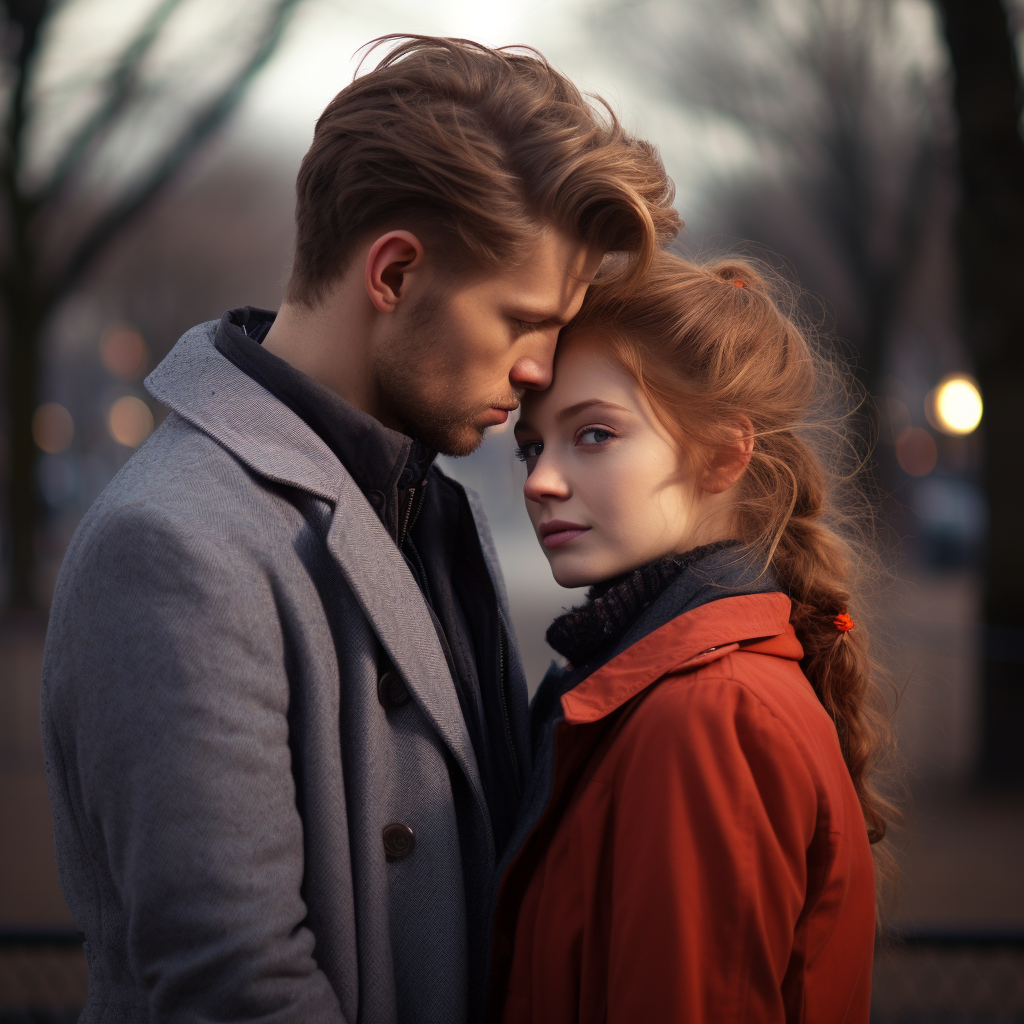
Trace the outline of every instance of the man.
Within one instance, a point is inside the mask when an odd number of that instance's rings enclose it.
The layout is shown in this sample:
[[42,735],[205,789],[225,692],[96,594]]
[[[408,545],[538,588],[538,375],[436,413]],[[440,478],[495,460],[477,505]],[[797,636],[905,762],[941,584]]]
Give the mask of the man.
[[491,542],[471,496],[431,465],[437,452],[466,455],[515,408],[524,389],[548,386],[559,327],[574,315],[605,251],[632,252],[635,270],[677,229],[670,185],[654,152],[596,115],[569,83],[540,59],[449,40],[418,37],[401,40],[380,65],[340,93],[323,114],[297,180],[297,247],[285,303],[277,316],[247,307],[189,331],[146,383],[171,414],[89,511],[68,551],[53,604],[43,683],[43,730],[61,884],[85,936],[90,966],[89,1004],[81,1021],[464,1021],[476,1011],[486,948],[485,889],[512,824],[529,759],[525,684]]

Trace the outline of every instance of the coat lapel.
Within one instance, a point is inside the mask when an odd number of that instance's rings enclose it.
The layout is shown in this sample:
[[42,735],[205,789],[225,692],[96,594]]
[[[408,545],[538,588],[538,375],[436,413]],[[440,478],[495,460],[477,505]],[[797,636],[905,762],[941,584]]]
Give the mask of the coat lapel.
[[144,383],[154,397],[221,444],[254,472],[277,483],[298,488],[332,504],[334,511],[326,542],[381,642],[413,695],[467,777],[489,832],[490,822],[477,763],[446,660],[424,599],[404,559],[358,487],[331,450],[302,419],[222,355],[214,346],[218,320],[197,326],[185,334]]
[[344,472],[327,543],[396,668],[468,778],[485,819],[490,823],[478,766],[446,660],[423,596],[402,556],[352,478]]

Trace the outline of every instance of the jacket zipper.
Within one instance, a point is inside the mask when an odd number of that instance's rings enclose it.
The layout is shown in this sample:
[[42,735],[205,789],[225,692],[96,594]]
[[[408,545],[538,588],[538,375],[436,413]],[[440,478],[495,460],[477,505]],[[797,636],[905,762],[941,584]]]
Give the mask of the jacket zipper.
[[406,536],[417,518],[421,509],[425,493],[426,481],[419,486],[413,488],[408,501],[405,515],[397,540],[399,548],[403,547]]
[[511,725],[506,685],[507,637],[503,621],[499,612],[498,618],[499,632],[499,689],[504,720],[506,736],[515,774],[517,792],[521,788],[518,758],[515,749]]

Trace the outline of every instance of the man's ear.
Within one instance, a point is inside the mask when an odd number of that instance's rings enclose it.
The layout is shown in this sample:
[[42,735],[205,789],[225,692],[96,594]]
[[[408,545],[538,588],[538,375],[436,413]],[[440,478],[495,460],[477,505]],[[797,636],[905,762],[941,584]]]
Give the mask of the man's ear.
[[724,446],[716,450],[712,460],[704,475],[701,486],[705,492],[717,494],[728,490],[738,482],[748,466],[753,450],[754,433],[751,421],[745,417],[738,417],[726,428],[727,440]]
[[369,298],[376,309],[381,312],[393,312],[403,297],[406,283],[406,275],[420,267],[424,256],[424,248],[416,235],[404,230],[392,230],[379,237],[369,249],[365,266],[365,285]]

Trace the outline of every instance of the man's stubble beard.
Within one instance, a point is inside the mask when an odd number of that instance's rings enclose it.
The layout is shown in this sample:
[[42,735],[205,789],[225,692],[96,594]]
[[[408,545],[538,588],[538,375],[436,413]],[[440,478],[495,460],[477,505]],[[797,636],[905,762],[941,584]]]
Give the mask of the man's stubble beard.
[[448,456],[461,457],[469,455],[479,447],[483,439],[483,431],[475,424],[490,407],[513,405],[518,396],[511,394],[469,407],[461,394],[461,376],[457,360],[445,359],[446,341],[449,335],[447,318],[443,312],[443,294],[424,297],[409,316],[403,341],[378,354],[375,363],[375,373],[381,406],[404,433],[432,449]]
[[474,413],[459,405],[457,389],[450,379],[435,391],[424,386],[424,367],[407,358],[378,363],[378,386],[382,405],[404,433],[432,449],[446,455],[458,457],[469,455],[478,448],[482,441],[482,433],[474,425]]

